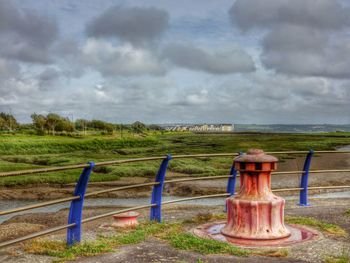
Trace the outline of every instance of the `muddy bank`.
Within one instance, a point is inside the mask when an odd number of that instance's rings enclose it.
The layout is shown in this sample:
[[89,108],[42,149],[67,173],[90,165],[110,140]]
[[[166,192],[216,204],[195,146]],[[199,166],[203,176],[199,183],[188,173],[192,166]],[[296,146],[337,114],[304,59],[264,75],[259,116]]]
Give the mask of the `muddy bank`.
[[[0,199],[5,200],[11,200],[15,199],[24,200],[47,200],[71,196],[74,189],[74,183],[67,185],[45,185],[26,187],[7,187],[0,188]],[[212,180],[177,183],[170,183],[165,185],[165,195],[189,196],[199,194],[211,194],[222,193],[226,188],[227,179]],[[314,157],[312,161],[311,169],[345,169],[350,168],[350,154],[319,154]],[[326,173],[322,174],[311,174],[309,180],[309,186],[315,186],[338,185],[350,185],[350,173]],[[87,192],[91,192],[121,186],[150,182],[154,181],[154,178],[136,177],[122,177],[120,180],[111,182],[90,183]],[[108,193],[96,196],[100,198],[129,198],[146,197],[150,196],[151,187],[138,188]],[[300,178],[300,174],[291,175],[274,175],[272,179],[272,188],[280,188],[299,187]],[[282,158],[278,165],[278,171],[302,171],[305,155],[293,157]],[[190,175],[168,172],[166,179],[185,178]],[[237,189],[239,186],[239,180],[237,180]],[[287,192],[285,194],[291,194]]]

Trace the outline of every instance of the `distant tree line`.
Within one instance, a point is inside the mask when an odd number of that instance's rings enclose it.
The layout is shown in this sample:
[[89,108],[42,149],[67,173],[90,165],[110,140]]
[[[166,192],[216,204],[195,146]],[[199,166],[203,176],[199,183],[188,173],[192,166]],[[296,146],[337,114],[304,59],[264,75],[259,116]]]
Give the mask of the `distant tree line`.
[[50,113],[45,116],[45,115],[33,113],[31,116],[33,124],[36,130],[39,135],[50,134],[55,135],[56,132],[72,132],[75,130],[74,123],[70,121],[67,117],[63,117],[59,115],[54,113]]
[[31,115],[32,123],[30,124],[19,124],[14,116],[11,114],[0,112],[0,130],[12,132],[17,130],[35,130],[37,134],[41,135],[50,134],[55,135],[65,133],[82,132],[86,133],[88,131],[100,131],[104,134],[113,134],[114,131],[119,131],[122,135],[123,131],[141,134],[151,130],[158,131],[163,129],[160,126],[152,124],[153,125],[147,125],[139,121],[137,121],[131,124],[115,124],[96,119],[90,120],[82,119],[78,119],[73,123],[69,118],[61,116],[55,113],[50,113],[46,115],[34,113]]
[[17,121],[13,115],[2,112],[0,114],[0,130],[4,131],[8,131],[12,132],[12,131],[17,129],[19,126],[18,122]]

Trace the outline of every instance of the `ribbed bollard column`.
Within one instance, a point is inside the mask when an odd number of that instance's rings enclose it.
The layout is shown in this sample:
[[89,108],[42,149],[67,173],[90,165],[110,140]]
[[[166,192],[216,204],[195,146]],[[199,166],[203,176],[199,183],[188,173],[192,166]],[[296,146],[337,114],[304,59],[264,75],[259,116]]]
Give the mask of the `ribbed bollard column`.
[[227,223],[221,231],[223,235],[235,238],[258,240],[265,240],[285,238],[290,236],[290,231],[284,226],[284,210],[285,200],[273,194],[271,190],[271,172],[275,170],[278,159],[273,156],[267,155],[261,150],[253,149],[246,154],[240,156],[235,159],[235,167],[240,173],[240,189],[238,194],[227,199],[227,212],[228,218]]

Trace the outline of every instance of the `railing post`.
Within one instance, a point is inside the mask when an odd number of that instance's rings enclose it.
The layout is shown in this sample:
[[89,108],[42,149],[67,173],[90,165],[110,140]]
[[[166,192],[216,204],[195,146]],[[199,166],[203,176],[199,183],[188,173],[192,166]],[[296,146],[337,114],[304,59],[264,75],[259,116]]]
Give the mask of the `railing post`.
[[150,220],[154,220],[158,222],[161,222],[162,218],[162,213],[161,209],[162,197],[164,182],[166,174],[167,167],[169,162],[172,158],[172,157],[169,153],[166,158],[163,160],[157,173],[155,182],[158,182],[159,184],[153,186],[151,204],[157,204],[155,205],[157,206],[151,207],[150,214]]
[[[235,187],[236,183],[237,171],[235,168],[235,162],[234,160],[230,170],[230,175],[231,175],[228,180],[227,185],[226,192],[232,196],[235,194]],[[239,151],[239,155],[241,155],[244,153],[240,152]]]
[[[232,196],[235,194],[235,190],[237,174],[237,170],[235,168],[235,161],[233,161],[230,171],[230,175],[231,175],[228,179],[226,190],[226,192]],[[224,212],[227,212],[227,205],[225,201],[225,205]],[[244,152],[239,152],[239,155],[242,155],[243,153]]]
[[301,177],[300,188],[304,188],[301,190],[300,191],[300,198],[299,205],[302,206],[309,206],[308,199],[308,182],[309,172],[311,164],[312,156],[313,158],[314,151],[310,149],[307,155],[305,160],[303,169],[303,173]]
[[81,242],[81,227],[82,213],[84,201],[84,198],[86,190],[90,175],[94,166],[94,162],[89,162],[89,167],[84,168],[76,185],[74,193],[74,196],[79,196],[81,199],[73,200],[71,203],[68,220],[68,224],[76,223],[76,225],[67,229],[67,245],[72,245],[77,242]]

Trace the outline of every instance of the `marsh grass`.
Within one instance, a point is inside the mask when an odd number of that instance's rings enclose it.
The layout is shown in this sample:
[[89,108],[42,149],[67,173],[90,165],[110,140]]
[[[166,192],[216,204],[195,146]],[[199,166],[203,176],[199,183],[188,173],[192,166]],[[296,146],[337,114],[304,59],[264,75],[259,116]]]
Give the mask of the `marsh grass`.
[[[307,150],[311,148],[318,150],[333,149],[337,146],[350,144],[350,133],[344,133],[340,135],[332,133],[316,134],[225,134],[161,133],[151,133],[144,137],[128,137],[121,139],[117,136],[90,135],[79,137],[26,135],[0,135],[0,171],[7,171],[85,163],[89,161],[99,162],[109,160],[133,158],[149,156],[162,156],[168,153],[173,155],[180,154],[215,153],[234,153],[256,147],[266,151],[283,150]],[[211,158],[206,157],[202,158],[175,159],[170,162],[168,171],[186,176],[196,176],[223,175],[228,174],[232,161],[232,157],[223,157]],[[117,180],[121,177],[132,177],[136,176],[149,177],[154,177],[159,167],[160,161],[144,162],[111,166],[104,171],[92,176],[91,180],[95,182],[112,181]],[[54,172],[40,175],[20,176],[16,179],[8,178],[0,178],[0,186],[10,186],[47,183],[53,184],[75,183],[81,171],[76,170],[72,172],[62,173]],[[281,156],[281,162],[293,157]]]

